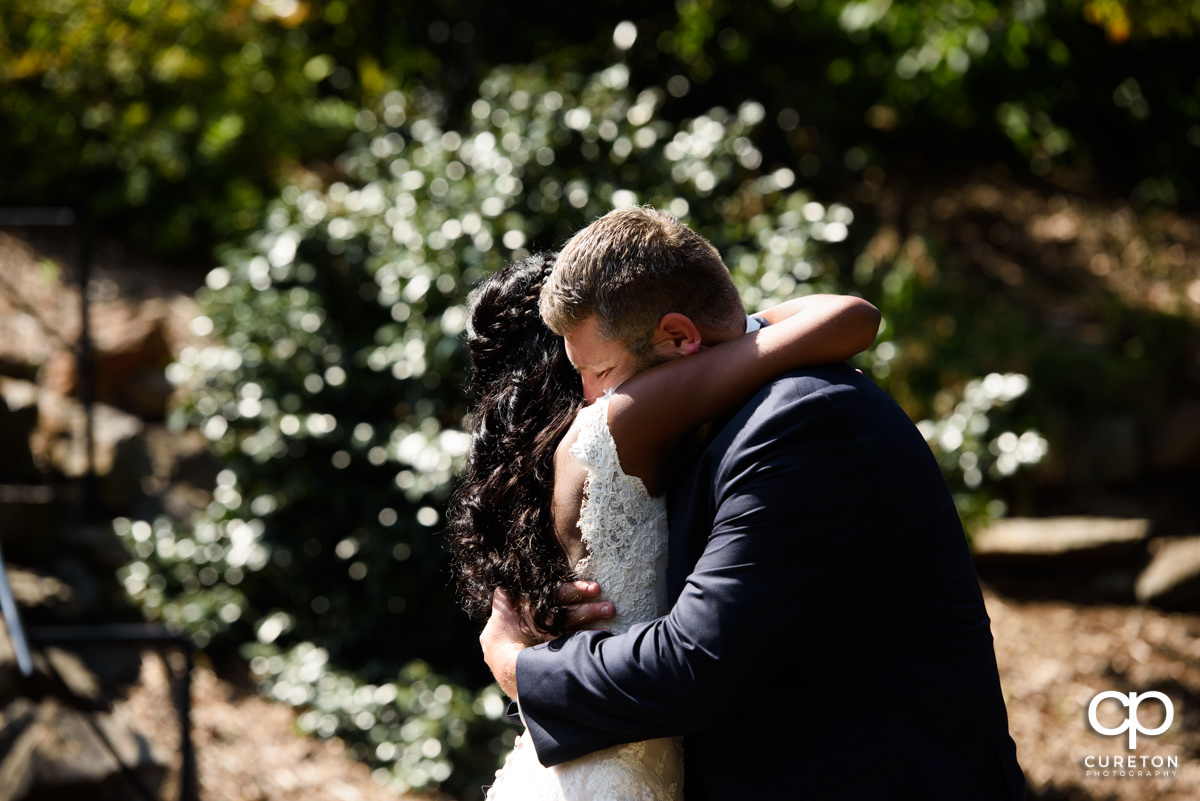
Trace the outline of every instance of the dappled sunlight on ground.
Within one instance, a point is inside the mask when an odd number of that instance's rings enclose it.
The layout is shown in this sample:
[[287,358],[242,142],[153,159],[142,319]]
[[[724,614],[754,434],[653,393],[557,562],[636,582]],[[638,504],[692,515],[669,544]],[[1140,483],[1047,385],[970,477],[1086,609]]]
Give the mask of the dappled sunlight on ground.
[[[1054,601],[1024,602],[987,592],[986,599],[996,643],[997,659],[1009,713],[1010,727],[1033,798],[1179,801],[1200,797],[1200,614],[1169,613],[1137,606],[1084,606]],[[1138,735],[1135,750],[1128,750],[1128,735],[1104,736],[1093,731],[1088,721],[1088,706],[1098,692],[1161,692],[1172,700],[1174,720],[1161,736]],[[1120,728],[1126,711],[1110,699],[1096,711],[1102,728]],[[1150,700],[1138,711],[1143,729],[1154,729],[1163,722],[1164,708],[1158,701]],[[1112,774],[1121,770],[1113,767],[1119,755],[1124,765],[1134,756],[1132,775],[1103,775],[1102,762]]]

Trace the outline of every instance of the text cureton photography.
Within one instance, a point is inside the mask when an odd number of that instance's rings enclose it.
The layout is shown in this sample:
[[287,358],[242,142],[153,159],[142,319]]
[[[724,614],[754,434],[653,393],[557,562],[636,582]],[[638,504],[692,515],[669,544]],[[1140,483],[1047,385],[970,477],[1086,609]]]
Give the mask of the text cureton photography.
[[[1094,696],[1088,706],[1087,721],[1092,730],[1101,736],[1110,737],[1127,734],[1127,748],[1131,753],[1138,748],[1137,734],[1153,737],[1166,732],[1171,726],[1175,717],[1174,704],[1168,696],[1158,691],[1121,693],[1116,691],[1105,691]],[[1089,754],[1083,758],[1084,775],[1089,778],[1110,777],[1139,778],[1174,777],[1178,771],[1180,758],[1176,755],[1146,754]],[[1149,699],[1152,706],[1162,706],[1162,719],[1153,718],[1154,725],[1145,725],[1139,716],[1140,705]],[[1151,719],[1155,712],[1147,712],[1147,718]]]

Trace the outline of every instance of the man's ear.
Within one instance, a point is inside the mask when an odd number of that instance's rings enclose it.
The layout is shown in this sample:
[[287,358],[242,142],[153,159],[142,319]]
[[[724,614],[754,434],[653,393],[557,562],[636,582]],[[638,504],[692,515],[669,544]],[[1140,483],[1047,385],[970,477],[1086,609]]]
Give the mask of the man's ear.
[[660,355],[669,358],[690,355],[699,351],[702,345],[700,332],[690,318],[681,313],[673,312],[666,314],[661,318],[653,339],[655,349]]

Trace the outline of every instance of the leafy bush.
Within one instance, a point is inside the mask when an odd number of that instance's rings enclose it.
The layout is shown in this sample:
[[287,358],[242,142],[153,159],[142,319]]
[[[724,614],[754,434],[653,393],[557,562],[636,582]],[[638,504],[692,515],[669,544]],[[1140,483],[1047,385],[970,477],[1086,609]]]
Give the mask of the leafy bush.
[[[761,108],[749,103],[735,113],[718,108],[674,128],[656,117],[662,92],[631,94],[621,66],[590,77],[553,80],[535,71],[498,71],[482,87],[469,131],[442,130],[427,110],[429,98],[390,94],[380,108],[358,114],[361,133],[339,161],[340,181],[289,187],[270,209],[265,227],[209,274],[196,331],[219,334],[220,345],[186,351],[168,373],[189,403],[174,414],[172,424],[201,428],[227,463],[207,514],[193,523],[117,521],[137,560],[124,573],[127,586],[152,615],[186,626],[213,649],[248,641],[313,657],[305,643],[321,642],[321,665],[378,686],[418,658],[462,683],[482,680],[476,638],[452,603],[438,532],[442,510],[465,443],[466,382],[461,344],[466,293],[485,273],[534,246],[551,247],[610,206],[644,202],[671,209],[714,239],[728,256],[751,304],[767,304],[794,293],[835,287],[837,278],[818,246],[844,240],[853,217],[845,207],[821,204],[796,187],[790,170],[763,171],[749,136],[762,118]],[[459,790],[480,782],[447,731],[437,759],[452,761],[455,770],[410,762],[396,732],[429,709],[402,708],[395,727],[372,731],[374,753],[397,756],[389,770],[409,784],[437,783]],[[321,706],[284,676],[291,662],[271,656],[256,661],[269,687],[290,686],[282,696]],[[319,720],[350,720],[328,709]]]
[[1002,161],[1031,176],[1075,183],[1082,174],[1142,205],[1195,204],[1200,120],[1192,42],[1200,17],[1195,5],[1072,0],[1063,3],[942,0],[784,0],[748,6],[686,2],[598,6],[585,19],[561,4],[537,4],[518,17],[499,4],[430,0],[300,2],[268,0],[12,0],[0,6],[1,75],[6,91],[0,97],[0,203],[75,205],[140,246],[183,252],[238,238],[259,226],[266,205],[282,182],[305,164],[337,155],[362,105],[374,106],[389,89],[433,86],[452,128],[468,128],[477,87],[498,63],[540,63],[552,70],[598,70],[616,57],[628,65],[633,86],[662,86],[671,102],[661,115],[675,125],[717,105],[758,101],[778,129],[759,143],[767,163],[787,163],[824,196],[834,197],[872,165],[894,174],[921,175]]
[[277,184],[279,170],[287,161],[334,153],[352,127],[355,107],[332,92],[328,79],[333,67],[308,45],[307,33],[268,3],[158,0],[90,2],[13,0],[0,9],[6,56],[0,71],[6,88],[0,99],[0,170],[6,175],[0,202],[74,205],[107,224],[119,221],[143,247],[177,250],[252,231]]
[[395,679],[375,684],[363,683],[359,677],[330,668],[326,650],[302,642],[284,654],[269,648],[252,648],[251,669],[265,678],[261,689],[278,701],[306,709],[297,719],[301,730],[323,737],[337,736],[348,742],[354,757],[374,766],[373,777],[380,783],[400,791],[434,785],[449,789],[477,791],[495,772],[497,759],[512,748],[516,733],[503,716],[509,703],[495,684],[473,693],[432,672],[426,663],[416,659],[404,665]]
[[[1003,419],[1003,414],[993,414],[1025,393],[1029,385],[1028,377],[1017,373],[992,373],[983,378],[973,379],[967,383],[960,398],[954,398],[953,406],[937,419],[922,420],[917,425],[938,458],[969,534],[982,525],[1004,516],[1007,510],[1003,501],[995,497],[985,479],[996,481],[1012,475],[1021,467],[1038,464],[1048,451],[1048,441],[1035,430],[1028,429],[1018,434],[1010,429],[996,434],[995,428]],[[948,398],[942,397],[943,405],[949,406]]]

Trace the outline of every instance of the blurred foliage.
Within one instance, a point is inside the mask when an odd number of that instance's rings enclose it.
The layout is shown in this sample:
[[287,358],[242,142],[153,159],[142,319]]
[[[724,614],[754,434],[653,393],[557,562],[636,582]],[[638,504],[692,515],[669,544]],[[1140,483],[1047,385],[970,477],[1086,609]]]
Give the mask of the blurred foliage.
[[599,5],[583,18],[569,5],[532,2],[517,16],[502,4],[439,0],[385,3],[378,0],[11,0],[0,8],[0,204],[74,204],[135,247],[191,254],[219,245],[194,331],[218,344],[184,351],[168,373],[186,401],[170,424],[200,428],[226,463],[208,510],[196,520],[117,520],[114,525],[134,557],[121,579],[150,616],[184,628],[214,653],[240,648],[272,696],[300,707],[305,730],[344,737],[384,782],[477,796],[504,748],[496,689],[487,687],[474,632],[453,602],[440,535],[442,510],[463,452],[468,380],[460,341],[468,289],[507,260],[560,243],[611,207],[647,203],[679,215],[721,249],[750,308],[811,291],[856,291],[879,305],[886,323],[876,347],[856,360],[921,423],[970,526],[1004,513],[1013,472],[1046,456],[1061,416],[1157,406],[1177,379],[1163,370],[1186,346],[1182,316],[1137,312],[1109,292],[1088,295],[1082,323],[1107,333],[1083,338],[1035,299],[1044,284],[1013,282],[961,259],[942,234],[864,200],[878,189],[955,179],[976,165],[1002,164],[1019,179],[1064,191],[1127,197],[1137,210],[1195,207],[1200,136],[1200,63],[1192,55],[1200,5],[1109,0],[916,0],[781,0],[741,7],[719,0]]
[[[1011,430],[996,432],[997,423],[1005,424],[1004,415],[994,413],[1026,393],[1029,385],[1027,377],[1016,373],[1004,374],[992,373],[983,378],[969,381],[949,412],[934,420],[922,420],[917,424],[940,462],[969,535],[988,522],[1004,516],[1007,510],[1004,501],[992,495],[992,483],[1012,475],[1023,466],[1035,465],[1047,454],[1049,443],[1035,430],[1029,429],[1018,434]],[[877,358],[895,352],[883,342],[875,351]]]
[[[796,159],[809,183],[826,192],[836,191],[868,166],[943,174],[970,164],[1005,161],[1034,177],[1065,180],[1079,174],[1143,203],[1197,202],[1196,169],[1200,135],[1199,66],[1192,57],[1200,10],[1194,3],[1094,1],[1049,3],[1038,0],[930,0],[904,3],[882,0],[777,0],[754,9],[721,2],[677,4],[680,10],[637,20],[639,32],[681,63],[675,86],[683,96],[755,97],[770,109],[787,139],[784,147],[767,149],[771,158]],[[664,65],[652,48],[645,48],[634,72],[660,75]],[[767,63],[752,54],[771,53]]]
[[[269,209],[266,226],[242,247],[227,249],[200,297],[205,314],[193,323],[198,334],[220,333],[220,345],[186,350],[168,372],[190,404],[178,410],[171,424],[202,429],[227,463],[206,516],[195,522],[118,520],[117,529],[137,558],[123,573],[127,588],[151,615],[188,628],[210,649],[250,641],[280,649],[318,641],[331,664],[375,683],[418,656],[463,683],[482,680],[472,632],[448,594],[439,515],[465,447],[465,367],[461,344],[467,290],[487,272],[534,247],[549,247],[612,206],[646,202],[672,210],[721,242],[751,303],[767,305],[797,293],[833,289],[837,280],[816,246],[845,240],[853,216],[845,206],[821,204],[796,186],[790,169],[763,172],[749,136],[762,119],[762,108],[750,102],[735,112],[717,108],[676,127],[656,118],[662,92],[632,93],[620,64],[591,77],[550,78],[538,70],[498,70],[483,84],[466,131],[443,130],[422,108],[423,96],[390,92],[377,109],[357,115],[360,131],[337,164],[343,179],[326,186],[289,186]],[[455,772],[406,765],[399,741],[387,740],[388,769],[415,786],[436,780],[456,792],[480,780],[445,741]],[[265,681],[277,687],[285,662],[267,660]],[[402,721],[377,736],[393,737]]]
[[757,143],[768,164],[789,164],[821,195],[832,196],[869,166],[941,173],[979,162],[1006,161],[1032,176],[1062,181],[1081,175],[1143,204],[1195,204],[1200,134],[1199,64],[1192,54],[1200,7],[1161,0],[1009,0],[780,0],[747,6],[717,0],[599,5],[584,18],[563,4],[532,1],[518,18],[502,5],[464,0],[382,2],[375,0],[11,0],[0,7],[0,204],[75,204],[141,247],[179,251],[238,236],[258,227],[266,203],[298,166],[321,164],[337,154],[359,108],[376,106],[386,92],[426,87],[436,92],[446,123],[460,129],[469,120],[476,87],[498,65],[537,62],[553,74],[595,72],[620,58],[629,68],[631,87],[663,87],[671,99],[659,112],[672,123],[695,117],[717,102],[734,107],[751,100],[763,104],[770,125],[759,129]]
[[298,4],[215,0],[11,0],[0,6],[0,170],[4,175],[0,203],[77,206],[107,226],[116,223],[141,247],[180,251],[254,229],[283,164],[337,151],[351,125],[356,107],[337,94],[337,87],[350,81],[309,36]]
[[276,700],[305,709],[296,722],[302,731],[324,737],[338,736],[348,743],[352,756],[373,766],[373,779],[402,792],[412,787],[440,786],[446,789],[463,786],[465,777],[473,777],[478,784],[487,783],[496,769],[497,761],[513,747],[516,733],[504,716],[509,701],[495,684],[475,693],[455,685],[432,672],[423,660],[408,661],[394,680],[375,684],[365,683],[357,676],[330,668],[327,651],[304,642],[285,653],[266,647],[250,649],[252,671],[266,678],[262,689]]

